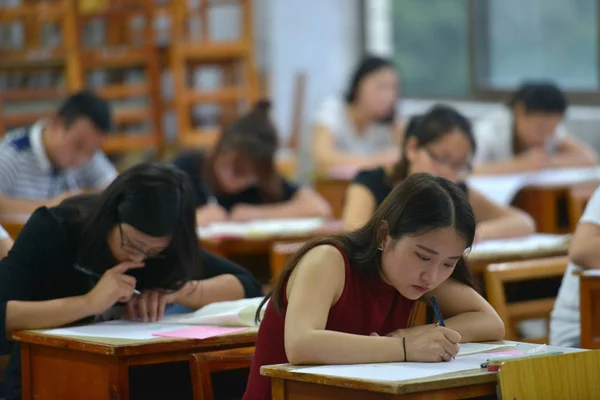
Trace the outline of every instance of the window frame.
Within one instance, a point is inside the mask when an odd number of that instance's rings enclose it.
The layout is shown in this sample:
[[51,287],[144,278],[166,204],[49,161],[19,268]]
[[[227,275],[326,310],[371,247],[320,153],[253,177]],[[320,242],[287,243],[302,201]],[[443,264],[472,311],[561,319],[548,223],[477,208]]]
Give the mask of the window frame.
[[[481,84],[481,70],[487,67],[485,63],[490,58],[487,56],[489,39],[483,37],[488,33],[486,29],[478,31],[478,25],[488,26],[486,21],[489,17],[489,2],[485,0],[466,0],[468,4],[467,8],[469,25],[468,30],[468,45],[469,87],[468,94],[463,96],[411,96],[410,99],[434,100],[438,99],[463,101],[505,102],[511,92],[507,90],[494,89]],[[596,91],[564,91],[571,105],[600,105],[600,88]],[[596,27],[597,67],[598,80],[600,84],[600,0],[596,0],[597,23]],[[366,8],[371,0],[361,0],[361,25],[364,32],[368,31],[370,24],[375,22],[368,19]],[[372,50],[367,42],[363,37],[361,48],[366,52]],[[393,0],[387,0],[389,7]],[[483,57],[483,62],[477,63]],[[386,39],[391,42],[391,37]]]

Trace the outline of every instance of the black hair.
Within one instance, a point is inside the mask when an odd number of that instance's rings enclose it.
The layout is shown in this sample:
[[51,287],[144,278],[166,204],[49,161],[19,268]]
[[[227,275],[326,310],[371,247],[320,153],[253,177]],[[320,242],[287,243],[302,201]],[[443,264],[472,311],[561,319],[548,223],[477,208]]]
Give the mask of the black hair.
[[195,205],[189,180],[183,172],[170,165],[154,163],[143,163],[129,169],[120,175],[100,194],[84,195],[73,197],[62,202],[59,207],[64,209],[69,221],[68,231],[77,244],[77,259],[80,264],[101,275],[115,265],[106,240],[109,232],[123,220],[121,204],[135,202],[141,210],[148,209],[148,198],[144,193],[165,196],[177,202],[161,202],[152,208],[154,217],[146,219],[145,225],[153,230],[155,224],[163,225],[165,220],[162,216],[173,217],[171,240],[170,244],[162,253],[160,258],[146,259],[144,268],[130,271],[136,277],[138,287],[144,289],[158,289],[177,290],[190,279],[192,271],[198,271],[200,264],[199,244],[196,233]]
[[444,105],[436,105],[424,115],[413,116],[407,125],[402,145],[403,149],[401,158],[394,167],[390,176],[389,181],[390,186],[394,186],[404,179],[408,176],[410,164],[405,154],[406,144],[409,138],[415,138],[419,148],[423,147],[429,143],[435,142],[454,130],[457,129],[465,135],[471,146],[473,154],[476,150],[476,143],[470,121],[458,111],[451,107]]
[[527,113],[538,113],[563,114],[567,111],[568,103],[566,96],[559,87],[551,82],[541,81],[529,81],[522,84],[510,97],[506,103],[512,110],[518,104],[522,105]]
[[[224,129],[209,160],[211,164],[218,155],[223,152],[233,150],[239,153],[239,161],[250,161],[255,167],[259,177],[257,185],[263,202],[267,203],[283,201],[283,190],[279,176],[276,170],[275,161],[276,153],[279,147],[279,142],[277,130],[270,117],[271,102],[262,99],[249,112],[238,119]],[[211,167],[206,169],[211,174],[205,178],[213,186],[218,186],[215,180],[212,164]]]
[[112,117],[112,113],[108,102],[89,91],[85,90],[73,94],[68,97],[59,108],[57,114],[67,128],[68,128],[78,120],[82,118],[88,118],[97,129],[103,133],[107,133],[111,131],[113,127]]
[[[383,68],[389,68],[397,70],[392,60],[381,57],[369,55],[363,58],[356,68],[351,78],[349,87],[346,93],[345,98],[347,104],[353,104],[357,99],[357,94],[359,86],[362,81],[366,76]],[[378,122],[388,124],[393,122],[395,118],[395,106],[389,115],[383,118]]]
[[[466,241],[466,250],[472,246],[476,228],[476,221],[471,207],[464,192],[456,185],[443,178],[424,173],[418,173],[412,175],[391,191],[384,201],[380,204],[371,218],[363,227],[354,231],[315,239],[306,244],[292,257],[278,277],[272,290],[265,298],[255,315],[258,320],[261,307],[270,298],[279,313],[284,314],[285,286],[293,270],[307,252],[319,245],[333,245],[347,256],[350,267],[366,275],[376,275],[381,269],[381,253],[377,248],[389,235],[394,242],[406,236],[417,236],[438,228],[453,227]],[[460,258],[450,277],[474,289],[470,273],[463,258]]]

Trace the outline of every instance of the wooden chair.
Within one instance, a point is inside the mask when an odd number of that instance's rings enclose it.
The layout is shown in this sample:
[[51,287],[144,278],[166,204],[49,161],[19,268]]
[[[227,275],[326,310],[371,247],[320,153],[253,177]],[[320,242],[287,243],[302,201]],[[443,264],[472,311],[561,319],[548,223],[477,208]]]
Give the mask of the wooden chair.
[[[485,271],[486,291],[488,301],[497,312],[504,322],[506,332],[505,340],[521,340],[516,329],[516,322],[543,317],[548,323],[550,314],[554,306],[555,298],[547,298],[507,303],[504,285],[509,282],[522,282],[563,276],[568,264],[568,256],[539,259],[495,264],[490,264]],[[538,338],[528,338],[524,341],[535,343],[548,343],[548,335]]]
[[253,359],[255,348],[253,347],[240,348],[225,350],[203,353],[195,353],[190,355],[190,374],[192,383],[194,400],[214,400],[211,372],[227,371],[248,368],[250,367]]
[[269,264],[272,278],[275,278],[283,269],[293,254],[294,255],[304,244],[304,242],[275,242],[271,247],[269,253]]
[[567,201],[569,228],[571,232],[574,232],[580,219],[583,214],[588,201],[598,186],[598,182],[594,183],[577,185],[569,188]]

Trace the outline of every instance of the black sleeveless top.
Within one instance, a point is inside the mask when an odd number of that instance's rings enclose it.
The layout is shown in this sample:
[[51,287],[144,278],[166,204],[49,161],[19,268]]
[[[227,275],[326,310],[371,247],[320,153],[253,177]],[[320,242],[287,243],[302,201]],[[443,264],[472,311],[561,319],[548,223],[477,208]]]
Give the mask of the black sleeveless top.
[[[382,167],[372,169],[364,170],[359,171],[359,172],[352,181],[352,184],[359,184],[364,186],[371,192],[374,197],[376,202],[376,206],[379,206],[387,196],[394,188],[389,185],[385,169]],[[457,184],[465,193],[465,195],[468,195],[468,186],[462,182]]]

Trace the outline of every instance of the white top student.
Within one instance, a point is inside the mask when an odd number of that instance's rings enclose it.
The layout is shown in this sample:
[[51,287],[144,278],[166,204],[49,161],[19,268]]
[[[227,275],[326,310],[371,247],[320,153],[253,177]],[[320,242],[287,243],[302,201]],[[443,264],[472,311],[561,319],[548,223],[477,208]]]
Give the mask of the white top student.
[[7,134],[0,143],[0,213],[20,213],[29,214],[42,205],[56,205],[65,198],[81,190],[98,190],[108,186],[117,175],[117,171],[100,149],[107,132],[111,130],[111,113],[108,103],[86,90],[72,95],[61,105],[55,117],[40,121],[31,126],[18,129]]
[[353,75],[346,96],[336,96],[326,99],[317,113],[313,135],[313,152],[317,168],[326,169],[335,166],[369,167],[394,163],[398,158],[398,146],[392,143],[398,144],[403,129],[396,116],[395,110],[398,97],[399,76],[392,62],[381,57],[366,57],[359,65]]
[[580,271],[586,269],[600,269],[599,247],[600,243],[600,187],[595,192],[589,201],[576,229],[569,251],[570,263],[564,275],[551,317],[550,330],[550,341],[551,345],[570,347],[580,347],[580,302],[579,277],[573,274],[574,271]]
[[564,126],[563,121],[568,105],[564,94],[555,84],[544,82],[526,82],[511,95],[506,107],[488,117],[476,122],[474,128],[478,148],[474,161],[474,174],[497,174],[523,172],[548,168],[590,165],[597,163],[596,155],[593,149],[569,135]]

